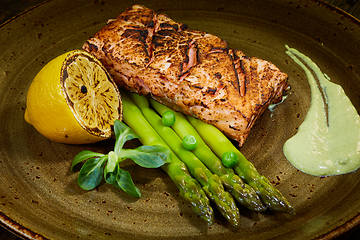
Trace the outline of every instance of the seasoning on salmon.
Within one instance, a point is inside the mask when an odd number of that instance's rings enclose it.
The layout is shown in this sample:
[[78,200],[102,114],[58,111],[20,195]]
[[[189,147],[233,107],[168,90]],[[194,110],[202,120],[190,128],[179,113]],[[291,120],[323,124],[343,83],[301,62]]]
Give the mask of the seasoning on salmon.
[[287,87],[287,75],[279,70],[275,65],[267,61],[253,57],[249,57],[239,50],[229,48],[225,41],[214,35],[200,31],[190,30],[185,24],[177,23],[164,14],[157,13],[152,10],[140,5],[134,5],[112,20],[84,44],[83,48],[97,57],[111,73],[116,83],[121,87],[140,94],[149,95],[156,100],[176,110],[198,118],[215,126],[231,138],[239,142],[240,146],[244,143],[256,119],[262,114],[269,104],[280,100],[284,89]]

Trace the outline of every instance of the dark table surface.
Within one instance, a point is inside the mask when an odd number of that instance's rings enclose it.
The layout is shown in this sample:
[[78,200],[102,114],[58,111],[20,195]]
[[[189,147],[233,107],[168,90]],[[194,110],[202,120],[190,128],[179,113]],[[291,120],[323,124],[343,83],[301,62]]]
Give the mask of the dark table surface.
[[[32,6],[45,0],[0,0],[0,23],[1,23]],[[342,9],[356,17],[360,19],[360,0],[324,0],[327,2]],[[358,226],[336,238],[335,240],[351,240],[360,239],[360,226]],[[7,240],[22,239],[10,232],[6,229],[3,229],[0,225],[0,240]]]

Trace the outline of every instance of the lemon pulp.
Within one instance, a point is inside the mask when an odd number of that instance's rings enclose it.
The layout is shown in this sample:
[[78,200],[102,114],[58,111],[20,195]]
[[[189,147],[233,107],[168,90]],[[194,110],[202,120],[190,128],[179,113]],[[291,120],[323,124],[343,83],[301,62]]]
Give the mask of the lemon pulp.
[[111,137],[111,127],[116,119],[121,119],[121,98],[118,90],[115,84],[106,70],[98,60],[90,54],[82,50],[75,50],[59,56],[48,63],[43,68],[36,76],[30,85],[27,96],[27,104],[25,114],[25,120],[32,125],[44,136],[53,141],[58,142],[75,144],[92,143]]

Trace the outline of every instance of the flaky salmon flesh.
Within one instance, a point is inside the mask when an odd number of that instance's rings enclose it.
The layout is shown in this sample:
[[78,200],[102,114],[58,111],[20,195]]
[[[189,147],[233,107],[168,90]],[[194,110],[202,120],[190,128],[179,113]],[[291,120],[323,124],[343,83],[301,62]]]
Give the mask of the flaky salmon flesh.
[[176,22],[164,14],[160,14],[143,6],[135,5],[122,13],[115,19],[109,20],[107,24],[91,38],[84,43],[83,48],[98,58],[109,71],[118,85],[130,91],[145,95],[149,95],[156,100],[176,110],[195,117],[215,126],[228,136],[238,142],[240,146],[244,143],[255,121],[264,111],[270,103],[280,101],[284,89],[287,87],[287,75],[279,70],[274,64],[264,60],[247,56],[241,51],[229,48],[225,41],[214,35],[205,32],[188,29],[187,25]]

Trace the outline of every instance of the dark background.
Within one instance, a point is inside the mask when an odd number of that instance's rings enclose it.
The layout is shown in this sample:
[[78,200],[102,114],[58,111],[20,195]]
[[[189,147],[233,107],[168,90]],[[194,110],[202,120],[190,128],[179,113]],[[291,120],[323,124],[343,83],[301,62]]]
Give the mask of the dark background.
[[[0,0],[0,24],[5,21],[9,19],[19,13],[45,0]],[[322,0],[329,3],[342,9],[356,17],[360,19],[360,0]],[[360,239],[360,226],[358,226],[340,236],[334,239],[337,240],[351,240]],[[17,236],[8,231],[9,230],[3,229],[0,225],[0,240],[7,240],[22,239]]]

